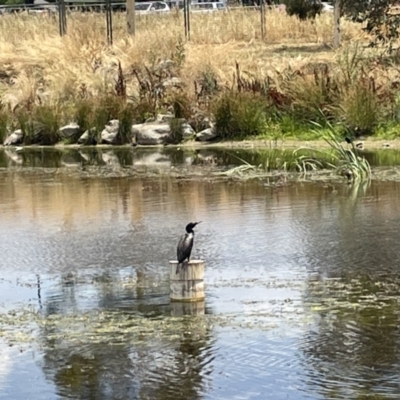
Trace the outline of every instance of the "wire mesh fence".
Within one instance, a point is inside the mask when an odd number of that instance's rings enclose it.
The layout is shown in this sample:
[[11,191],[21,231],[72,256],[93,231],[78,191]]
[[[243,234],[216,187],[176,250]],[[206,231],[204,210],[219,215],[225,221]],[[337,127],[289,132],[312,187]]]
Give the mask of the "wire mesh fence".
[[[142,24],[145,23],[147,18],[151,19],[155,17],[174,20],[182,19],[182,29],[187,40],[191,38],[191,22],[192,17],[200,14],[206,15],[208,20],[215,24],[223,23],[223,14],[230,13],[242,13],[248,17],[248,15],[253,15],[255,20],[252,26],[259,31],[259,36],[264,39],[267,31],[266,26],[266,11],[273,10],[283,11],[277,7],[266,6],[263,0],[260,1],[260,5],[256,6],[233,6],[227,7],[221,2],[207,2],[191,4],[190,0],[185,0],[175,3],[163,3],[168,5],[168,10],[139,10],[128,15],[126,2],[113,2],[110,0],[106,0],[102,2],[81,1],[77,2],[71,1],[59,0],[53,3],[30,4],[18,5],[8,5],[0,6],[0,15],[17,15],[22,13],[33,16],[47,16],[53,18],[58,27],[59,34],[63,35],[67,33],[69,19],[74,18],[75,13],[91,13],[104,15],[105,33],[108,43],[112,44],[113,38],[118,30],[121,34],[121,29],[126,32],[134,33],[136,29],[130,29],[129,24],[135,26],[135,20]],[[124,22],[125,26],[121,27],[121,22],[123,17],[127,18]],[[220,7],[219,6],[209,7],[212,3],[224,5]],[[117,18],[117,25],[112,21]],[[241,29],[237,26],[236,31]]]

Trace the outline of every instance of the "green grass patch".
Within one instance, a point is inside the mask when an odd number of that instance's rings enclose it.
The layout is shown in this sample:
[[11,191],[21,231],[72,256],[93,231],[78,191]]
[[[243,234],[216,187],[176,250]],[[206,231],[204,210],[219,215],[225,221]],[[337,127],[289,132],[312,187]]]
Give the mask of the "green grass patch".
[[388,121],[387,123],[381,123],[375,130],[373,136],[373,138],[384,140],[390,140],[399,139],[400,137],[400,122],[392,122]]

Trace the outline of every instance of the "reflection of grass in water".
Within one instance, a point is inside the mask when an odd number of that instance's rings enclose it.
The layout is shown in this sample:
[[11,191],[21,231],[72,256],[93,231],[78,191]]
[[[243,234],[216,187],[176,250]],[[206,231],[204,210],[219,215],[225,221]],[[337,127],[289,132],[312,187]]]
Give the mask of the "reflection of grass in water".
[[[343,165],[335,153],[333,149],[322,150],[307,148],[300,148],[294,151],[268,150],[258,152],[256,160],[261,163],[255,165],[250,163],[234,155],[232,155],[242,162],[242,165],[228,169],[229,170],[216,174],[222,176],[244,178],[261,178],[266,177],[269,172],[298,172],[302,173],[301,179],[305,179],[303,174],[308,174],[325,170],[330,172],[331,175],[342,175],[341,169]],[[295,180],[293,175],[291,178]]]
[[[232,176],[248,176],[260,174],[271,171],[281,171],[285,172],[290,171],[297,171],[304,172],[310,170],[314,170],[321,169],[329,165],[329,162],[332,158],[328,151],[322,153],[309,149],[300,149],[296,151],[272,149],[273,150],[260,150],[250,159],[257,164],[252,164],[244,159],[232,153],[226,153],[243,163],[219,174],[221,175]],[[299,160],[303,160],[301,167]],[[319,168],[314,167],[317,164]]]
[[363,153],[365,157],[370,163],[371,165],[382,166],[396,166],[400,165],[400,151],[391,149],[383,149],[385,150],[364,151]]

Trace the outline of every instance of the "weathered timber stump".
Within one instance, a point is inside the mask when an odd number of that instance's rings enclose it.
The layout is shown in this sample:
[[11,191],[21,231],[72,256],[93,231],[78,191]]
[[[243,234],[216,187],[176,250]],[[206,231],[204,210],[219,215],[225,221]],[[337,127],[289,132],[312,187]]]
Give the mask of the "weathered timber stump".
[[204,300],[205,297],[204,292],[204,261],[200,260],[191,260],[189,263],[185,262],[181,265],[179,273],[177,275],[176,270],[178,265],[178,261],[169,261],[170,273],[170,298],[172,301],[191,302]]

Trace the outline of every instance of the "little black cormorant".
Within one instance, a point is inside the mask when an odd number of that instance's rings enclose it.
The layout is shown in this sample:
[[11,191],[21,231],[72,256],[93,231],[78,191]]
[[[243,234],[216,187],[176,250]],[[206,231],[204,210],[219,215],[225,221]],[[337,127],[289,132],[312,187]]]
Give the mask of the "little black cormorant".
[[177,257],[178,263],[176,271],[176,275],[179,273],[181,264],[186,260],[189,262],[191,253],[193,247],[194,239],[194,233],[193,229],[196,225],[200,223],[201,221],[197,222],[193,222],[189,223],[186,227],[186,232],[181,238],[178,244],[177,249]]

